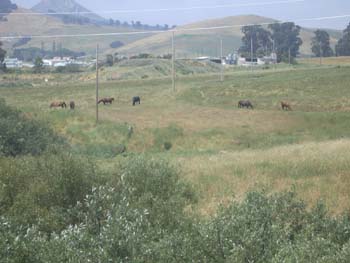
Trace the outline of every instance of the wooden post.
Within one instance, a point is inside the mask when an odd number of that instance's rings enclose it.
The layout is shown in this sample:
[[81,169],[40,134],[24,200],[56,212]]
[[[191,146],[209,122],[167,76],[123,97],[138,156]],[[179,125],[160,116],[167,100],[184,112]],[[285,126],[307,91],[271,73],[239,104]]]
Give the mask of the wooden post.
[[220,77],[220,81],[223,82],[224,80],[224,72],[223,57],[223,41],[221,37],[220,42],[220,50],[221,50],[220,54],[221,68]]
[[173,91],[176,91],[175,80],[175,50],[174,35],[174,31],[172,31],[172,83]]
[[253,71],[253,35],[251,35],[251,71]]
[[289,53],[289,65],[291,65],[291,50],[290,47],[288,53],[289,51],[288,55]]
[[322,54],[323,56],[322,51],[321,42],[319,43],[320,51],[319,49],[320,53],[320,65],[322,65]]
[[98,60],[99,46],[97,43],[96,52],[96,124],[98,124],[99,118],[99,109],[98,105],[100,104],[98,104],[99,98],[99,75]]

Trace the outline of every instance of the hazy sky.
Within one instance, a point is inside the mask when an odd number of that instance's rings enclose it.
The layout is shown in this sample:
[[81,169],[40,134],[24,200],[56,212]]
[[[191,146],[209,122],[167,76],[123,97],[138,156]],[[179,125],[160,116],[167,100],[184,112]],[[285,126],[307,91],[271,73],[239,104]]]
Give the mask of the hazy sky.
[[[154,24],[160,24],[179,25],[205,19],[244,14],[255,14],[273,18],[285,21],[291,21],[298,19],[326,16],[345,15],[350,15],[350,0],[305,0],[305,2],[249,7],[222,8],[207,10],[175,11],[136,13],[112,14],[107,16],[124,21],[138,20],[143,23]],[[80,4],[97,13],[103,10],[108,10],[168,8],[176,8],[198,6],[206,6],[232,4],[258,3],[275,2],[279,0],[181,0],[154,0],[150,1],[138,0],[77,0]],[[344,29],[350,23],[350,17],[343,19],[338,19],[322,21],[298,22],[299,25],[311,27],[318,27]],[[30,7],[39,2],[39,0],[11,0],[24,7]]]

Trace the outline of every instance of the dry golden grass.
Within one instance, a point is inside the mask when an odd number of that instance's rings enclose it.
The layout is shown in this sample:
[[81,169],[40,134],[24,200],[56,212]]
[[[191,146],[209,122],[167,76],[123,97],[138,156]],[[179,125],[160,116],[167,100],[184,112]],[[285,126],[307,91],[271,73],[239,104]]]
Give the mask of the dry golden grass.
[[200,212],[205,215],[213,213],[217,207],[218,203],[223,202],[232,197],[237,200],[241,200],[247,191],[255,189],[264,189],[270,192],[289,190],[294,187],[300,197],[312,204],[320,199],[324,199],[333,213],[340,213],[346,209],[350,209],[350,140],[338,140],[318,143],[306,143],[298,145],[280,146],[265,150],[246,150],[239,152],[222,152],[216,155],[179,158],[178,162],[182,165],[185,172],[185,177],[192,182],[201,193]]
[[[322,64],[325,65],[350,65],[350,57],[346,57],[332,57],[322,58]],[[312,65],[321,63],[319,58],[304,58],[306,59],[302,59],[298,60],[299,63],[304,64],[312,64]]]

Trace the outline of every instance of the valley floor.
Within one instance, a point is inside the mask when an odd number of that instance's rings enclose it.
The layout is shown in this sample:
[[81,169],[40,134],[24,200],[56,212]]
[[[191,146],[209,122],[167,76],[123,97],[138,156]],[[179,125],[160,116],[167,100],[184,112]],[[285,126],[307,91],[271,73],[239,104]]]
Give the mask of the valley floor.
[[[350,208],[350,128],[350,67],[328,65],[317,67],[310,66],[262,70],[252,72],[227,70],[224,82],[219,82],[216,74],[178,76],[175,93],[171,87],[171,80],[165,77],[136,80],[103,80],[100,87],[100,97],[115,97],[113,105],[100,105],[100,124],[95,126],[95,86],[92,80],[75,81],[77,75],[0,75],[3,81],[0,87],[0,97],[5,98],[8,104],[20,109],[29,116],[47,121],[60,134],[67,138],[76,152],[96,158],[103,169],[113,169],[114,163],[123,160],[122,156],[115,157],[115,149],[124,144],[128,153],[145,153],[168,158],[181,167],[184,178],[192,183],[201,195],[197,210],[204,215],[212,214],[219,204],[232,198],[240,200],[247,191],[255,189],[273,192],[294,188],[301,198],[313,205],[318,199],[324,199],[331,211],[336,214]],[[75,100],[76,110],[49,108],[51,101]],[[255,106],[254,110],[238,109],[237,102],[243,99],[250,99]],[[282,111],[279,104],[281,100],[290,102],[293,111]],[[136,95],[141,97],[141,105],[131,106],[131,98]],[[171,143],[170,151],[164,149],[164,143]],[[134,131],[132,135],[128,133],[130,125]],[[48,83],[43,80],[49,78]]]

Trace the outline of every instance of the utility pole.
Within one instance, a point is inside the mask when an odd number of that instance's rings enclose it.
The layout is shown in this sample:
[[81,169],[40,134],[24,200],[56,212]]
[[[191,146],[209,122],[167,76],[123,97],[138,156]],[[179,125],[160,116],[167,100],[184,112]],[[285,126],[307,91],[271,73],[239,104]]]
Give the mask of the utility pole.
[[253,71],[253,37],[251,34],[251,71]]
[[98,106],[99,96],[99,75],[98,60],[99,50],[99,46],[97,43],[96,50],[96,124],[98,124],[99,118],[99,110]]
[[220,81],[223,82],[224,80],[224,72],[223,57],[223,41],[221,37],[220,42],[220,51],[221,49],[220,56],[221,66]]
[[175,82],[175,50],[174,35],[174,31],[172,31],[172,83],[173,91],[176,91]]
[[291,50],[289,46],[288,56],[289,54],[289,65],[291,65]]
[[277,62],[277,54],[275,50],[275,39],[273,39],[273,46],[272,50],[275,61],[274,62],[274,70],[276,70]]
[[321,42],[319,42],[320,51],[319,49],[320,55],[320,65],[322,65],[322,55],[323,57],[322,51]]

